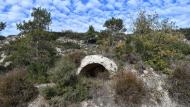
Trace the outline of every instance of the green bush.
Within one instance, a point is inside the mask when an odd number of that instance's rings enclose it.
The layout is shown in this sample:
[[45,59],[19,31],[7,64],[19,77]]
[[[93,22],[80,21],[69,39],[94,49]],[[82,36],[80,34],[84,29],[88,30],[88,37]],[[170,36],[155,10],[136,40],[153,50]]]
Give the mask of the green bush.
[[27,81],[26,77],[27,75],[25,70],[21,69],[16,69],[12,71],[11,71],[4,75],[1,75],[0,78],[0,106],[3,107],[26,107],[28,102],[34,99],[38,95],[38,91],[31,83]]
[[10,55],[4,60],[8,61],[12,61],[12,65],[15,67],[17,67],[28,66],[32,60],[33,53],[36,51],[32,49],[34,48],[30,48],[29,43],[30,43],[30,39],[32,38],[28,37],[27,38],[23,38],[16,41],[10,42],[10,44],[5,47],[5,50],[8,55]]
[[53,67],[53,68],[49,70],[49,74],[52,81],[60,86],[71,85],[73,83],[75,83],[76,79],[75,81],[76,76],[75,72],[76,68],[74,63],[72,62],[71,61],[68,57],[64,57],[62,58],[58,61],[55,63],[55,67]]
[[181,33],[174,30],[175,26],[174,23],[166,19],[162,20],[158,19],[161,18],[156,14],[151,15],[147,15],[145,11],[141,11],[138,15],[138,16],[134,23],[134,34],[130,35],[127,36],[125,40],[125,46],[121,46],[126,48],[120,48],[119,47],[115,54],[120,54],[117,56],[128,56],[132,54],[137,55],[147,64],[151,65],[155,70],[160,71],[163,73],[171,74],[171,72],[170,72],[172,68],[170,68],[171,62],[177,60],[183,60],[184,56],[190,54],[190,45],[187,44],[183,42],[184,37]]
[[116,54],[117,57],[121,59],[121,56],[126,53],[125,44],[124,42],[121,42],[117,43],[117,44],[114,50]]
[[178,42],[176,43],[171,45],[171,48],[173,48],[177,50],[178,51],[179,51],[185,55],[190,55],[190,45],[186,43],[182,42]]
[[59,87],[61,88],[60,91],[60,95],[61,93],[64,98],[66,102],[67,101],[73,103],[79,102],[89,98],[90,97],[88,92],[89,88],[88,84],[87,84],[83,81],[82,83],[82,80],[78,79],[78,81],[71,86],[69,86]]
[[115,98],[116,96],[116,102],[119,103],[123,103],[128,105],[129,106],[131,105],[136,106],[142,104],[142,99],[146,97],[146,89],[145,89],[143,81],[137,78],[136,75],[130,72],[120,72],[120,73],[116,75],[115,79],[115,83],[114,87],[116,95]]
[[28,67],[29,76],[28,74],[28,76],[29,80],[33,82],[34,83],[44,83],[48,82],[48,74],[47,73],[48,65],[38,62],[33,62],[35,63],[31,63]]
[[71,104],[73,103],[77,103],[87,99],[91,98],[89,94],[89,85],[84,82],[84,80],[82,83],[82,80],[78,79],[78,81],[71,86],[61,86],[57,85],[54,87],[52,87],[46,88],[42,90],[42,94],[48,101],[50,105],[54,107],[54,105],[61,105],[61,107],[65,105]]
[[[177,32],[176,34],[168,33],[152,32],[148,34],[138,34],[131,36],[126,39],[126,51],[129,47],[129,50],[133,50],[134,51],[127,53],[130,54],[132,53],[140,56],[138,57],[140,58],[147,64],[151,65],[154,69],[158,71],[162,71],[162,73],[171,74],[169,71],[170,68],[171,70],[170,65],[171,61],[176,60],[183,59],[183,56],[189,54],[189,50],[190,45],[186,44],[187,43],[182,42],[182,38],[181,38],[179,33],[179,36]],[[133,49],[130,49],[131,48]]]
[[29,72],[29,76],[32,82],[39,83],[43,82],[47,82],[47,69],[51,67],[54,63],[54,61],[56,58],[56,51],[53,44],[54,39],[50,33],[43,31],[37,31],[39,30],[35,31],[25,34],[25,37],[22,38],[12,42],[10,43],[11,44],[6,46],[6,53],[8,54],[8,58],[7,56],[6,61],[11,61],[12,63],[12,67],[26,67]]
[[58,94],[57,91],[56,87],[45,87],[47,88],[40,89],[41,94],[45,97],[45,99],[51,100],[50,99]]
[[150,60],[146,61],[146,63],[150,65],[156,70],[165,70],[165,68],[168,68],[168,64],[169,66],[168,62],[163,59],[155,57],[156,58],[154,58]]
[[53,35],[57,37],[64,37],[72,39],[81,40],[85,40],[86,38],[86,34],[84,33],[72,32],[74,31],[66,30],[68,31],[58,32],[52,32]]
[[76,43],[70,42],[63,43],[59,42],[56,42],[56,46],[64,50],[71,49],[81,49],[80,45]]
[[[67,105],[67,104],[71,103],[75,103],[88,99],[89,95],[88,93],[89,89],[89,85],[82,79],[77,76],[76,75],[76,66],[74,62],[68,57],[62,57],[56,64],[55,62],[55,67],[53,67],[49,72],[51,82],[52,80],[55,84],[56,82],[56,86],[51,88],[48,88],[42,91],[43,95],[49,100],[50,104],[54,104],[51,106],[55,106],[60,105],[59,103],[61,103],[61,106]],[[59,100],[61,99],[65,101],[63,101]],[[63,103],[65,104],[62,104]]]
[[62,44],[64,49],[80,49],[81,48],[80,45],[76,44],[77,43],[68,42],[66,43],[64,43]]

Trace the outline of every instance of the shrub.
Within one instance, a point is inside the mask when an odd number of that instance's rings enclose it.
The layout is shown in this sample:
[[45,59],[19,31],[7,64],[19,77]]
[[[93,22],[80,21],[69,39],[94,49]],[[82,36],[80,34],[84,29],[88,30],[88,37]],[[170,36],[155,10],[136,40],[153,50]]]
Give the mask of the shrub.
[[127,61],[131,64],[135,64],[142,59],[141,58],[137,53],[131,53],[127,55]]
[[6,59],[6,61],[11,61],[12,63],[13,68],[16,67],[26,67],[27,69],[30,73],[29,73],[31,81],[39,83],[42,82],[46,82],[47,78],[47,69],[53,65],[56,58],[56,51],[53,45],[53,43],[54,39],[53,39],[52,35],[47,32],[43,31],[33,31],[33,32],[25,34],[25,37],[19,39],[10,43],[10,44],[6,46],[6,52],[8,56]]
[[69,86],[61,87],[64,89],[61,89],[62,94],[65,100],[66,101],[70,101],[68,102],[74,103],[82,101],[89,98],[89,95],[88,91],[89,89],[88,85],[83,81],[82,83],[82,80],[78,79],[78,81],[71,86]]
[[168,63],[166,60],[156,57],[152,59],[145,62],[152,66],[155,70],[165,70],[165,68],[167,68],[169,64]]
[[181,52],[185,55],[190,55],[190,45],[186,43],[182,42],[178,42],[174,44],[170,47],[173,48]]
[[87,34],[83,33],[74,32],[70,30],[65,30],[67,31],[59,32],[51,32],[52,34],[53,35],[57,37],[57,38],[60,37],[64,37],[72,39],[81,40],[85,40],[86,39],[86,35]]
[[[183,59],[184,55],[189,55],[190,53],[189,45],[181,41],[185,38],[184,37],[181,33],[177,32],[174,30],[175,26],[174,23],[166,19],[162,20],[157,14],[149,15],[147,15],[145,11],[141,11],[138,15],[138,16],[134,23],[134,34],[131,36],[126,37],[125,48],[125,50],[127,54],[134,53],[138,54],[142,60],[158,71],[162,71],[162,73],[170,74],[171,73],[170,66],[171,61],[182,59]],[[119,52],[122,54],[124,53]]]
[[76,77],[74,76],[76,76],[75,73],[75,64],[72,62],[71,61],[68,57],[64,57],[62,58],[58,61],[55,63],[55,67],[54,67],[51,69],[49,71],[50,78],[52,81],[60,86],[71,85],[73,83],[74,83]]
[[142,99],[146,96],[146,91],[142,80],[139,79],[135,76],[136,75],[130,72],[121,72],[117,75],[116,75],[115,79],[115,83],[114,87],[116,94],[116,101],[120,103],[123,103],[129,105],[136,105],[136,106],[142,103]]
[[0,74],[6,72],[6,67],[5,67],[2,65],[0,65]]
[[122,55],[126,53],[125,48],[125,43],[123,42],[119,42],[118,44],[117,42],[115,49],[114,50],[116,54],[117,57],[120,58],[121,58]]
[[79,44],[71,42],[64,42],[66,43],[59,42],[55,42],[55,45],[60,48],[64,50],[71,49],[81,49],[81,46]]
[[72,62],[74,62],[76,66],[79,66],[81,62],[82,58],[84,58],[86,55],[87,54],[82,51],[77,51],[69,54],[68,55],[68,56]]
[[5,47],[6,52],[9,56],[4,60],[8,61],[12,61],[12,64],[15,68],[16,66],[18,67],[25,66],[29,65],[31,60],[32,60],[32,55],[34,51],[32,48],[31,50],[29,46],[30,40],[32,38],[27,37],[27,38],[18,39],[17,41],[10,42],[10,44]]
[[189,86],[190,82],[190,64],[188,62],[182,63],[184,64],[179,64],[175,70],[173,74],[174,75],[169,78],[169,82],[171,86],[170,88],[169,86],[169,94],[172,99],[183,105],[190,105],[190,84]]
[[[48,88],[42,91],[43,95],[49,100],[50,104],[54,104],[51,106],[55,106],[59,105],[63,106],[68,104],[69,103],[74,103],[82,101],[88,98],[89,96],[88,92],[89,88],[88,84],[82,79],[76,76],[76,71],[75,73],[76,68],[75,63],[70,60],[70,58],[66,57],[62,57],[61,60],[56,63],[54,68],[53,68],[49,71],[50,77],[51,80],[56,83],[56,86],[52,88]],[[59,100],[61,99],[65,101],[63,101]]]
[[45,99],[49,99],[48,100],[57,95],[57,92],[56,87],[48,87],[40,89],[41,94],[43,95]]
[[164,73],[169,74],[168,69],[171,69],[169,68],[171,60],[172,61],[175,60],[183,59],[183,56],[189,54],[189,45],[182,42],[181,41],[182,39],[179,33],[179,36],[178,33],[175,34],[155,32],[151,32],[153,33],[145,34],[138,34],[131,36],[126,39],[126,45],[127,47],[131,47],[133,51],[131,53],[139,55],[139,59],[140,58],[147,64],[151,65],[155,70],[160,71],[164,71],[161,73]]
[[68,43],[64,43],[62,44],[64,49],[66,50],[67,49],[80,49],[81,48],[79,44],[74,43],[70,42],[66,42]]
[[30,81],[34,83],[44,83],[48,82],[48,74],[47,73],[48,65],[42,63],[36,62],[31,63],[28,67],[29,76],[28,74],[28,76]]
[[77,103],[90,98],[89,91],[89,85],[85,82],[83,81],[82,83],[82,80],[78,79],[78,81],[71,86],[62,86],[56,85],[55,87],[51,87],[43,89],[42,91],[42,95],[48,100],[49,104],[53,107],[57,107],[57,106],[54,105],[59,105],[58,107],[62,107],[63,105],[63,107],[70,104],[75,103]]
[[0,106],[3,107],[26,107],[28,102],[35,98],[38,94],[38,92],[36,88],[29,82],[27,81],[26,76],[27,74],[25,73],[27,72],[22,69],[16,69],[12,71],[11,71],[4,75],[1,75],[0,80]]

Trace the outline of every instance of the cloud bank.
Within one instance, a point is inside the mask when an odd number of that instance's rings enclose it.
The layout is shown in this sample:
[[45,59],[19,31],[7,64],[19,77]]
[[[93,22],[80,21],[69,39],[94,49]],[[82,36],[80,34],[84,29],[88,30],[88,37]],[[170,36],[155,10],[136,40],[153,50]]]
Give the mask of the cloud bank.
[[0,34],[5,36],[10,35],[17,34],[20,32],[16,28],[16,23],[22,22],[23,20],[27,20],[31,19],[30,13],[31,13],[33,7],[37,7],[41,6],[51,12],[52,18],[52,23],[50,27],[51,31],[56,31],[71,30],[79,32],[85,32],[88,28],[89,25],[93,25],[96,30],[100,30],[104,29],[102,25],[108,18],[115,17],[123,19],[125,23],[125,25],[130,33],[132,22],[140,9],[144,9],[150,12],[156,12],[162,17],[166,17],[173,21],[175,21],[177,26],[182,27],[190,27],[190,0],[0,0],[0,21],[3,21],[7,23],[7,27],[4,31],[0,32]]

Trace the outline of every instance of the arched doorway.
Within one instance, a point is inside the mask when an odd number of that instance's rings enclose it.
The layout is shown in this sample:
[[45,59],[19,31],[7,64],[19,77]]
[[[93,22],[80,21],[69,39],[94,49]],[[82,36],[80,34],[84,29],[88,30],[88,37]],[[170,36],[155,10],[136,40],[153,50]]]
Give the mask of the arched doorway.
[[97,63],[92,63],[90,64],[89,64],[84,67],[83,68],[81,71],[81,75],[83,75],[87,77],[89,77],[101,79],[109,79],[109,73],[107,69],[102,65]]
[[[87,71],[89,76],[90,75],[93,77],[94,74],[96,78],[96,74],[97,76],[103,68],[105,70],[103,71],[107,71],[110,76],[114,75],[116,73],[118,68],[115,62],[112,60],[108,58],[101,55],[88,55],[90,56],[85,56],[81,61],[81,63],[76,73],[78,75],[82,73],[80,72],[86,73]],[[99,72],[95,71],[98,70],[99,70]],[[88,73],[91,72],[93,73]],[[102,72],[105,73],[106,73],[106,72]]]

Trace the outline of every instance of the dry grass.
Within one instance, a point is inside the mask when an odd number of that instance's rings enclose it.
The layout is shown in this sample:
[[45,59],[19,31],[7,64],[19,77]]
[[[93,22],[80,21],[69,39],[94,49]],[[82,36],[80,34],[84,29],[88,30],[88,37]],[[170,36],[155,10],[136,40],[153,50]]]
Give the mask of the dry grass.
[[26,107],[26,106],[28,102],[36,97],[38,93],[37,89],[29,82],[26,79],[26,75],[27,75],[25,70],[23,69],[14,69],[14,70],[7,73],[8,74],[2,75],[0,77],[0,107]]
[[144,86],[143,81],[137,78],[136,75],[130,72],[120,72],[120,73],[115,76],[117,77],[114,77],[115,81],[114,87],[116,95],[115,94],[116,101],[117,103],[121,103],[129,105],[136,105],[136,106],[141,104],[142,102],[142,100],[146,95],[145,87]]
[[171,86],[170,88],[169,86],[169,94],[172,99],[183,105],[190,105],[190,64],[188,63],[182,63],[184,64],[179,64],[179,65],[174,72],[173,76],[169,78],[169,82]]
[[83,52],[81,51],[77,51],[69,54],[68,55],[68,56],[71,60],[73,62],[77,65],[75,66],[79,66],[82,59],[83,58],[87,55]]

